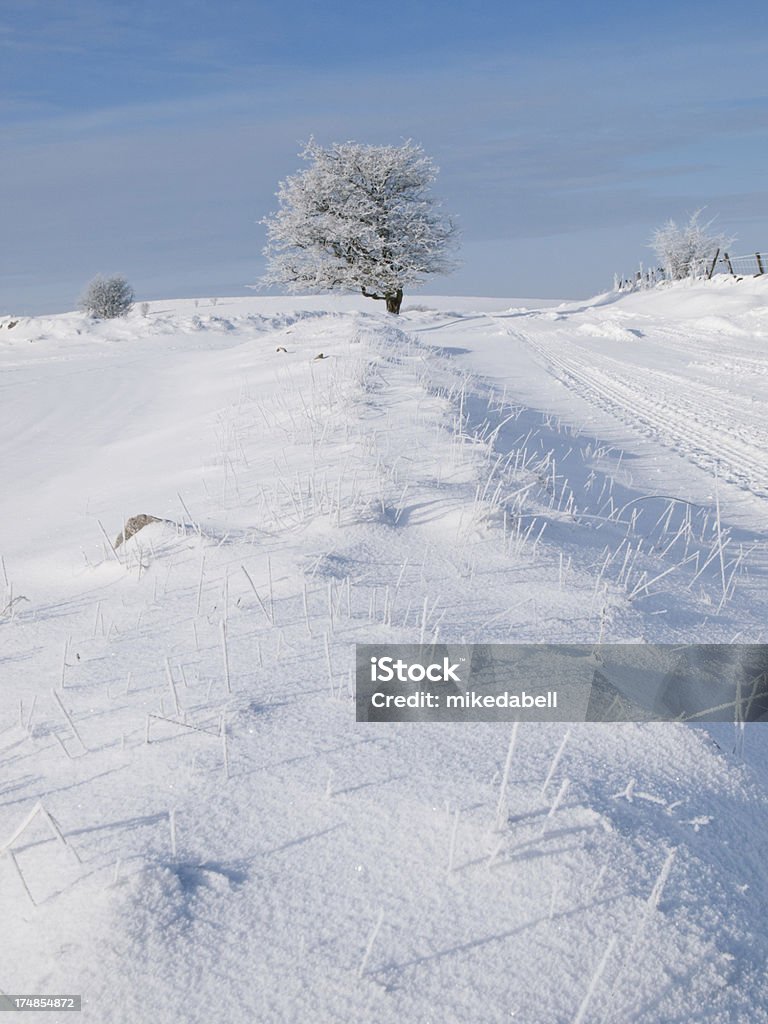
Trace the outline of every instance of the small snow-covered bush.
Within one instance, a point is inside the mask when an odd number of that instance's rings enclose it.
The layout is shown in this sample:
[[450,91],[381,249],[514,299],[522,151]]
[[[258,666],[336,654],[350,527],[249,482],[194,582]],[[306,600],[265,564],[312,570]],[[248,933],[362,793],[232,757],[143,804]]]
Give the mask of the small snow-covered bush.
[[99,275],[90,282],[80,302],[80,308],[94,317],[106,319],[122,316],[128,313],[133,306],[134,298],[134,293],[133,289],[125,278],[119,275],[106,278]]
[[692,214],[686,224],[680,226],[672,219],[654,232],[651,241],[651,246],[664,269],[666,280],[680,280],[692,275],[704,272],[707,263],[713,259],[717,250],[723,250],[730,246],[733,240],[721,234],[710,232],[712,220],[702,224],[699,219],[703,211],[700,209]]

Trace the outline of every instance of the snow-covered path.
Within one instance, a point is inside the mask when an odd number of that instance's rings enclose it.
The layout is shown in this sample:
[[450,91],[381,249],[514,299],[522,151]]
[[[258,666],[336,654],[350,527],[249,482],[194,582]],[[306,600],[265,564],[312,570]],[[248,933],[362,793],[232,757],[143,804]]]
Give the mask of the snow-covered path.
[[[665,448],[676,452],[720,478],[763,497],[768,496],[768,306],[762,281],[751,287],[759,298],[753,303],[741,293],[734,304],[747,306],[742,313],[728,317],[705,312],[722,308],[725,299],[729,313],[734,307],[733,284],[726,279],[714,293],[686,296],[681,287],[677,294],[686,315],[673,319],[665,314],[670,296],[636,295],[587,307],[564,303],[556,309],[510,311],[478,317],[454,332],[473,347],[461,363],[507,382],[549,411],[604,428],[613,436],[631,444],[633,436],[650,438]],[[551,376],[569,390],[566,398],[552,384]],[[616,420],[629,429],[618,434]],[[449,321],[444,330],[459,326]],[[536,364],[547,372],[536,374]],[[595,416],[600,410],[611,418]]]
[[[354,643],[382,641],[648,641],[762,639],[766,621],[764,468],[755,440],[765,397],[761,351],[765,298],[756,285],[730,294],[671,292],[604,305],[517,309],[475,300],[428,301],[394,321],[363,304],[321,300],[221,300],[215,310],[175,302],[118,323],[94,326],[73,315],[0,328],[1,463],[0,528],[0,849],[0,989],[5,992],[83,992],[85,1021],[391,1022],[766,1022],[767,894],[763,865],[768,773],[761,726],[698,729],[674,725],[520,726],[506,792],[500,792],[511,729],[494,725],[357,725],[350,694]],[[686,402],[712,388],[706,418],[717,403],[731,456],[720,457],[715,512],[714,442],[685,416]],[[139,511],[161,518],[115,552],[103,542]],[[694,324],[715,301],[732,334]],[[716,358],[736,367],[733,386],[706,368]],[[658,406],[660,380],[680,380]],[[751,427],[740,398],[760,411]]]
[[[696,362],[692,362],[689,341],[675,352],[673,339],[665,338],[662,359],[651,370],[641,365],[637,355],[630,361],[603,355],[596,369],[593,351],[586,355],[575,346],[553,344],[537,349],[561,380],[590,401],[624,419],[633,428],[644,432],[706,469],[763,497],[768,496],[768,434],[766,417],[768,389],[765,385],[768,360],[733,357],[722,367],[722,337],[700,336]],[[672,368],[660,368],[659,363],[680,361]],[[750,383],[745,395],[741,387],[745,376]],[[691,374],[692,367],[700,374]]]
[[524,308],[476,315],[461,324],[453,319],[418,330],[421,338],[455,353],[457,365],[491,380],[542,413],[622,453],[619,478],[642,495],[668,495],[702,509],[718,503],[726,526],[750,548],[752,573],[760,579],[750,598],[760,601],[764,595],[768,566],[767,522],[768,474],[768,292],[763,281],[746,284],[721,278],[702,291],[685,284],[666,292],[605,297],[593,305],[564,303],[555,308]]

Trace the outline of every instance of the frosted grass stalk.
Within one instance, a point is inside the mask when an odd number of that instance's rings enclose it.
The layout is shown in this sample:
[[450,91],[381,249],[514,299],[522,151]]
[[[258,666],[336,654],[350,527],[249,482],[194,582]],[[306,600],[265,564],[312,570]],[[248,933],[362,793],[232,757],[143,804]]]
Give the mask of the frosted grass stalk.
[[454,814],[449,846],[448,854],[447,873],[449,877],[452,874],[454,869],[456,841],[460,814],[460,811],[457,809]]
[[227,692],[231,694],[232,690],[230,676],[230,671],[228,650],[226,621],[222,620],[220,623],[220,635],[221,639],[224,673]]
[[256,597],[260,607],[270,625],[274,625],[274,621],[267,608],[261,598],[250,575],[243,565],[240,566],[247,579]]
[[541,795],[543,796],[556,770],[570,736],[570,728],[565,734],[554,756],[541,790]]
[[165,661],[165,667],[166,675],[174,705],[175,713],[177,717],[181,714],[177,691],[169,660],[166,656]]
[[608,960],[612,953],[616,943],[616,937],[613,937],[609,942],[598,965],[592,975],[587,991],[576,1015],[573,1020],[573,1024],[582,1024],[586,1019],[587,1011],[595,991],[603,975]]
[[334,696],[333,675],[330,648],[330,639],[327,631],[324,636],[324,641],[327,669],[331,696]]
[[51,690],[52,695],[73,732],[75,736],[80,743],[84,750],[88,750],[70,715],[64,706],[58,694],[55,690]]
[[62,691],[65,687],[65,678],[66,672],[68,651],[71,638],[68,637],[64,644],[62,659],[61,674],[61,685]]
[[383,922],[384,913],[382,909],[379,913],[377,920],[370,934],[363,957],[357,972],[359,979],[364,976],[372,950],[380,929]]
[[196,614],[200,616],[203,589],[205,576],[205,555],[203,551],[201,557],[200,570],[197,594]]
[[271,563],[271,559],[268,555],[267,561],[269,588],[269,597],[270,619],[273,626],[275,622],[274,603],[273,580]]
[[570,780],[566,778],[563,781],[542,825],[540,836],[544,835],[550,821],[554,816],[561,805],[568,791],[570,784]]
[[227,726],[223,713],[220,719],[220,728],[222,748],[223,763],[226,781],[230,779],[230,766],[228,742],[227,730]]
[[9,857],[19,879],[32,905],[37,906],[25,879],[17,862],[15,854],[13,850],[8,850]]
[[172,857],[175,859],[177,855],[177,843],[176,820],[176,809],[172,809],[168,811],[171,851]]
[[111,555],[117,562],[118,564],[122,564],[119,556],[112,544],[100,520],[97,520],[97,523],[106,543],[107,548]]
[[515,721],[512,728],[499,795],[496,811],[495,825],[496,831],[501,827],[506,805],[506,796],[512,760],[516,743],[519,725],[519,721]]

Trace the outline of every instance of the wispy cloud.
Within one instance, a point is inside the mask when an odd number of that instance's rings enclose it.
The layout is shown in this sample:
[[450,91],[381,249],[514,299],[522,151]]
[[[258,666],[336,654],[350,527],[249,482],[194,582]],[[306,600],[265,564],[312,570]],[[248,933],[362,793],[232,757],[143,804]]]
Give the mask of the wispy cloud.
[[[570,50],[562,31],[551,46],[507,52],[493,39],[483,48],[471,34],[463,51],[444,61],[448,40],[433,49],[423,40],[424,60],[328,61],[324,50],[307,59],[307,25],[301,26],[293,52],[284,53],[291,21],[271,7],[253,54],[214,23],[205,4],[187,6],[197,27],[168,32],[168,8],[134,3],[120,14],[113,4],[71,4],[77,19],[48,25],[37,42],[41,48],[85,44],[69,38],[94,20],[81,67],[65,59],[62,66],[73,78],[72,89],[59,97],[20,86],[7,90],[0,111],[14,137],[13,158],[0,165],[0,189],[12,199],[4,226],[18,242],[1,256],[9,273],[21,273],[0,296],[0,310],[29,302],[62,302],[96,271],[122,268],[142,292],[239,290],[259,275],[264,232],[255,222],[273,207],[276,182],[297,168],[299,145],[313,133],[320,141],[395,142],[410,137],[422,142],[441,167],[439,187],[447,209],[459,215],[471,261],[444,287],[472,291],[509,291],[508,266],[515,264],[521,239],[534,248],[534,241],[573,238],[583,253],[577,263],[541,274],[539,293],[594,291],[614,271],[616,250],[623,246],[628,264],[646,254],[641,249],[655,223],[707,203],[725,226],[753,209],[749,245],[767,244],[768,204],[760,200],[765,171],[756,154],[768,120],[768,101],[758,93],[765,44],[760,38],[660,39],[639,58],[626,45],[601,48],[593,38]],[[104,71],[112,57],[132,78],[116,90],[100,93],[89,72]],[[26,6],[40,19],[51,5],[39,1]]]

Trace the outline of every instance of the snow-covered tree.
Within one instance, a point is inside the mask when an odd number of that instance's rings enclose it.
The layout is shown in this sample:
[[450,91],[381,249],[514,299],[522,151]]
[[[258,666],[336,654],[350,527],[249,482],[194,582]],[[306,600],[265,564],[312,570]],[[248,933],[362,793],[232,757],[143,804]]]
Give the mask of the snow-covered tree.
[[693,213],[686,224],[680,226],[672,219],[654,232],[651,242],[651,246],[664,269],[667,280],[680,280],[694,274],[701,273],[705,267],[714,257],[718,249],[723,250],[731,245],[732,239],[718,233],[710,232],[712,220],[702,224],[699,219],[703,211],[700,209]]
[[364,296],[385,301],[388,312],[399,314],[404,288],[420,283],[426,276],[450,271],[455,265],[450,256],[458,237],[454,223],[441,215],[439,205],[430,191],[438,170],[420,146],[409,141],[401,146],[376,146],[349,142],[324,148],[311,140],[300,155],[310,164],[278,185],[279,210],[262,221],[267,227],[268,244],[264,251],[268,269],[261,283],[287,285],[290,291],[313,290],[360,291]]
[[80,308],[94,317],[103,318],[115,318],[126,314],[132,308],[134,300],[134,293],[133,289],[125,278],[119,275],[107,278],[98,275],[89,283],[80,301]]

